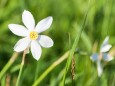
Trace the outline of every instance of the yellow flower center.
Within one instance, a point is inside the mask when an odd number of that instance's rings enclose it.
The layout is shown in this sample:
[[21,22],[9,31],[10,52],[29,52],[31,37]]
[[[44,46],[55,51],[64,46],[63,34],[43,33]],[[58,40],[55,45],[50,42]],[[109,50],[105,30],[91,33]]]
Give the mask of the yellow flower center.
[[35,31],[31,31],[30,34],[30,39],[32,40],[36,40],[38,37],[38,33]]

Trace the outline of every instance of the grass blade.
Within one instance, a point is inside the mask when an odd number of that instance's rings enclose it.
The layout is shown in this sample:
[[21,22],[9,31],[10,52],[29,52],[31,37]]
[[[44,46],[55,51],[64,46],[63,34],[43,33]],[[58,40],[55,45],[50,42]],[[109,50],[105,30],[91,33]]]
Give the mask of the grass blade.
[[67,59],[68,55],[69,55],[69,51],[66,52],[66,53],[57,60],[49,67],[45,70],[43,74],[34,82],[32,86],[38,86],[43,79],[50,73],[53,69],[66,59]]
[[[72,47],[70,51],[69,58],[67,60],[64,74],[63,79],[61,83],[61,86],[64,86],[65,84],[65,79],[70,66],[71,62],[73,56],[79,41],[81,34],[85,27],[85,23],[86,21],[89,8],[89,5],[88,6],[88,7],[85,17],[83,21],[83,23],[78,34],[75,39]],[[90,0],[89,1],[90,4]]]

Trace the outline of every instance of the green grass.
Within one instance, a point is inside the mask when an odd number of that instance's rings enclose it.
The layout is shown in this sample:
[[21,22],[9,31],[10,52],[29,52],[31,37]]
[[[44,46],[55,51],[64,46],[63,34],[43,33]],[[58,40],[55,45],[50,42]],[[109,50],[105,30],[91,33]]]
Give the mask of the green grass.
[[[85,24],[85,28],[82,32],[82,34],[81,34],[80,29],[83,23],[84,17],[86,14],[88,6],[88,1],[90,0],[0,0],[0,73],[14,52],[13,47],[15,44],[20,38],[11,33],[11,32],[8,28],[8,24],[13,23],[22,24],[22,22],[21,17],[22,13],[25,9],[30,11],[33,15],[37,24],[38,21],[48,16],[52,16],[53,17],[53,21],[52,25],[49,30],[46,31],[42,33],[49,36],[53,39],[54,43],[54,47],[48,49],[42,48],[42,55],[39,61],[37,61],[32,57],[31,53],[26,55],[25,62],[19,83],[19,86],[31,86],[34,82],[38,80],[39,82],[39,86],[61,86],[61,84],[65,70],[67,60],[64,60],[60,63],[52,68],[52,64],[60,59],[60,57],[64,55],[64,53],[70,50],[70,54],[68,58],[69,59],[70,59],[68,63],[66,76],[64,82],[65,80],[65,86],[72,86],[71,71],[71,58],[77,46],[78,52],[75,52],[74,56],[75,60],[75,86],[115,86],[115,59],[110,62],[106,63],[103,74],[100,78],[97,75],[97,71],[96,64],[91,61],[89,57],[93,53],[94,45],[97,41],[96,52],[98,52],[101,44],[104,39],[108,34],[110,37],[109,43],[113,45],[113,48],[111,49],[114,54],[115,50],[114,48],[115,44],[115,1],[113,0],[91,0],[86,21]],[[3,75],[2,79],[0,81],[0,85],[2,86],[6,83],[6,79],[10,79],[10,84],[11,86],[15,86],[19,71],[19,64],[21,63],[22,59],[22,53],[20,53],[20,54],[13,64],[10,67]],[[48,67],[49,68],[51,67],[50,71],[47,72]],[[75,43],[76,38],[77,36],[77,40]],[[74,48],[71,47],[74,46]],[[87,54],[82,54],[85,53]]]

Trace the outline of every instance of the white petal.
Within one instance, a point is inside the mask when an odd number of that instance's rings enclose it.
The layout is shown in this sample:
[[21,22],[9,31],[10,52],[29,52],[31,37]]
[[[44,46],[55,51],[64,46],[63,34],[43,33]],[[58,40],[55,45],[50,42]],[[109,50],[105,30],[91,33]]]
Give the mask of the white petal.
[[24,26],[16,24],[9,24],[8,26],[9,28],[12,32],[13,33],[16,35],[25,37],[26,36],[30,33],[29,32]]
[[39,60],[40,57],[42,52],[41,48],[37,41],[32,41],[31,44],[31,50],[33,57],[37,60]]
[[97,62],[97,66],[98,76],[100,77],[102,75],[103,71],[103,69],[99,60]]
[[92,55],[91,54],[90,59],[93,61],[97,61],[98,59],[98,54],[96,53]]
[[18,41],[14,47],[14,49],[16,52],[20,52],[25,50],[25,49],[29,47],[30,41],[30,39],[26,37],[27,38],[23,38]]
[[53,44],[54,44],[52,39],[50,37],[43,35],[39,35],[38,41],[42,47],[48,48],[53,46]]
[[108,44],[109,38],[109,36],[107,36],[104,40],[101,46],[102,47]]
[[109,44],[108,45],[109,37],[110,36],[107,36],[101,46],[100,51],[101,52],[105,52],[109,51],[109,49],[113,46]]
[[35,22],[32,14],[28,11],[24,10],[23,14],[22,15],[22,20],[24,24],[30,31],[34,29],[35,27]]
[[103,53],[103,58],[105,61],[109,61],[113,60],[113,57],[110,55],[106,53]]
[[48,17],[44,19],[39,22],[38,23],[36,27],[35,26],[35,30],[39,33],[40,33],[46,30],[51,26],[53,19],[51,16],[49,17]]
[[108,44],[104,46],[103,46],[100,51],[101,52],[105,52],[109,51],[109,49],[113,46]]

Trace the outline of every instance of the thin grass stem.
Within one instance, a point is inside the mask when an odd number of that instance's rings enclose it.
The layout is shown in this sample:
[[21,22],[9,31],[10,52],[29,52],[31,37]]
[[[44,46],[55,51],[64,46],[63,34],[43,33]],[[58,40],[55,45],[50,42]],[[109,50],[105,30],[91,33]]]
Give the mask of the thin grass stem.
[[23,54],[22,61],[20,67],[20,69],[18,77],[16,84],[16,86],[20,85],[19,84],[19,82],[22,72],[23,68],[26,55],[26,49]]
[[15,52],[7,63],[3,68],[0,73],[0,81],[1,79],[8,69],[9,69],[16,59],[18,57],[19,53]]
[[66,53],[53,63],[50,67],[46,69],[38,79],[34,82],[32,86],[38,86],[40,83],[51,71],[62,62],[68,57],[69,53],[69,51],[66,52]]

